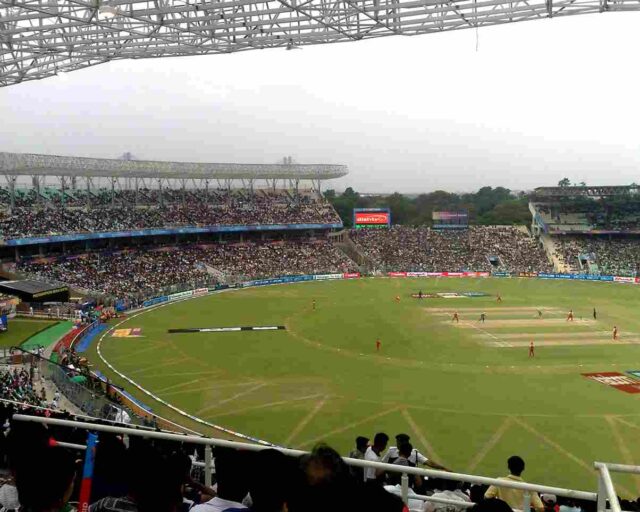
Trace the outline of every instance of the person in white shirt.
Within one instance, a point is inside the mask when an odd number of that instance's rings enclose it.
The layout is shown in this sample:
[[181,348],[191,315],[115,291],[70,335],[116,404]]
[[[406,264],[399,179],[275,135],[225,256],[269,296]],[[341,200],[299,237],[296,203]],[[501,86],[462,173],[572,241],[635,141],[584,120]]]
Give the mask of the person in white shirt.
[[[422,500],[416,499],[412,499],[412,496],[415,496],[417,494],[409,487],[408,494],[408,503],[407,503],[409,510],[422,510],[424,503]],[[386,491],[391,493],[397,496],[402,497],[402,489],[400,484],[396,485],[385,485],[384,488]]]
[[437,498],[441,498],[455,501],[459,501],[463,504],[461,506],[457,506],[450,504],[436,503],[427,501],[424,504],[423,512],[464,512],[466,508],[463,503],[471,503],[471,498],[458,487],[458,481],[442,480],[439,488],[440,490],[436,489],[432,497]]
[[[415,466],[424,465],[438,470],[449,471],[447,468],[436,462],[429,459],[414,448],[412,449],[411,454],[408,458],[409,462]],[[399,456],[398,446],[411,442],[410,441],[410,436],[406,434],[402,433],[395,436],[396,440],[396,446],[391,446],[383,458],[382,462],[393,464]]]
[[[382,462],[382,453],[385,449],[388,443],[389,437],[386,433],[377,433],[374,437],[374,441],[372,446],[368,447],[365,453],[364,459],[368,461],[377,462]],[[384,477],[384,471],[375,468],[367,467],[364,472],[364,481],[379,480],[381,481]]]

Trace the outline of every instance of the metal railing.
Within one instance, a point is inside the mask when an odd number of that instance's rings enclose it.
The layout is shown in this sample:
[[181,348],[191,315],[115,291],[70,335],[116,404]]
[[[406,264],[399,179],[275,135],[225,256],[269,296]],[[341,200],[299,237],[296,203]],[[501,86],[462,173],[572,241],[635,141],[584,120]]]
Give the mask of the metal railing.
[[598,511],[605,510],[606,506],[606,501],[608,500],[612,512],[621,512],[621,507],[619,501],[611,476],[610,472],[640,475],[640,466],[614,463],[595,462],[594,466],[598,472]]
[[[114,403],[101,395],[103,391],[100,383],[100,389],[93,389],[88,386],[78,382],[73,382],[70,370],[50,360],[14,346],[12,352],[14,359],[17,354],[21,354],[20,364],[28,364],[36,370],[40,377],[53,383],[61,395],[82,412],[93,418],[111,420],[118,416],[122,417],[122,411],[126,412],[132,423],[142,425],[145,420],[123,405]],[[95,378],[89,375],[84,375],[88,382],[98,384]]]
[[[409,475],[423,476],[483,485],[490,485],[523,491],[523,511],[530,511],[531,493],[548,493],[572,499],[598,502],[598,512],[605,512],[604,504],[597,493],[522,482],[458,473],[412,467],[348,458],[343,458],[346,464],[353,467],[378,469],[386,472],[401,473],[401,497],[406,504],[410,498],[425,501],[443,502],[428,496],[409,495]],[[201,445],[205,446],[205,484],[210,486],[212,481],[212,447],[222,447],[253,451],[259,451],[267,449],[275,449],[286,455],[298,457],[309,453],[304,451],[249,443],[243,443],[219,439],[161,432],[142,431],[126,427],[77,422],[73,421],[16,414],[12,418],[17,421],[31,422],[75,428],[95,432],[103,432],[121,434],[125,436],[136,436]],[[616,495],[609,476],[610,489],[607,489],[607,496]],[[452,500],[456,506],[465,507],[464,503]],[[620,508],[614,509],[611,498],[612,512],[620,512]]]

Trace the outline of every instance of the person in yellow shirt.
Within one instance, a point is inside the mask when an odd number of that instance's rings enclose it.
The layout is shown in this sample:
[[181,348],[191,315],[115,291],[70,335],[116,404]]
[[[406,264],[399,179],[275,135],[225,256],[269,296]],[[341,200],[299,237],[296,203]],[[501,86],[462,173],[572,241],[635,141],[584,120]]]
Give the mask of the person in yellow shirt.
[[[511,508],[521,510],[524,502],[524,491],[516,489],[494,486],[490,486],[485,493],[484,497],[487,499],[494,498],[500,499],[508,503]],[[525,468],[524,460],[518,456],[513,456],[508,459],[507,463],[510,474],[506,477],[499,478],[502,480],[506,480],[519,482],[523,482],[521,475]],[[531,507],[537,512],[544,512],[544,506],[538,494],[531,491]]]

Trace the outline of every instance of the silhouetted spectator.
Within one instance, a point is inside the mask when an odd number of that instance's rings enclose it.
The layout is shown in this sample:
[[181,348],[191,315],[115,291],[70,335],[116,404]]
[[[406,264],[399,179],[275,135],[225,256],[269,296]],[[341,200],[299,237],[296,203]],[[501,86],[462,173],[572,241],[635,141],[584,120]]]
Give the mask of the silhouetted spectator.
[[240,451],[222,448],[215,448],[215,462],[217,486],[217,496],[203,504],[197,505],[191,510],[194,512],[223,512],[230,509],[246,510],[246,507],[242,503],[249,490],[247,469],[249,460],[245,453]]
[[36,457],[26,459],[16,465],[16,485],[22,512],[58,512],[70,499],[73,489],[74,481],[76,474],[76,464],[73,456],[64,449],[57,447],[47,447],[38,451]]

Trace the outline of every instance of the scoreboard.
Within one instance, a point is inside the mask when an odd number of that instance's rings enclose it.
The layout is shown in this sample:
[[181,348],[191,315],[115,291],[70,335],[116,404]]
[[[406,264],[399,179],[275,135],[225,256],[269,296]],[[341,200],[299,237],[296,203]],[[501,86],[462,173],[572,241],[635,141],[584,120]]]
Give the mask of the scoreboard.
[[391,225],[391,216],[389,208],[357,208],[353,210],[353,225],[356,229],[367,228],[389,228]]
[[432,214],[433,227],[436,229],[463,229],[468,228],[468,211],[433,211]]

